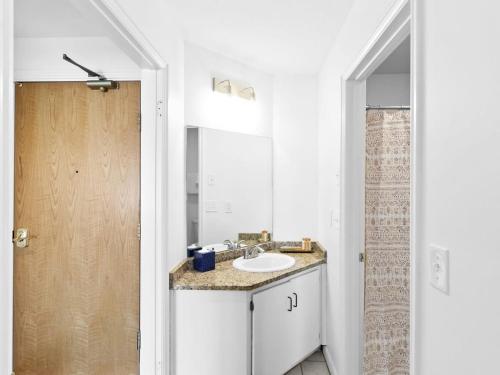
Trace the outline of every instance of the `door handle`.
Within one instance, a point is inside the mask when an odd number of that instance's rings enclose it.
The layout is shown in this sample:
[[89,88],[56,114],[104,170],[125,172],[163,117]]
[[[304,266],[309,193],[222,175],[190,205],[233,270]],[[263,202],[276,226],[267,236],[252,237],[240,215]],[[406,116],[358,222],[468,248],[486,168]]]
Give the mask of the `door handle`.
[[294,302],[293,307],[297,307],[298,305],[298,297],[296,293],[292,293],[295,297],[295,304]]
[[288,295],[289,303],[289,309],[286,311],[290,311],[288,312],[292,311],[293,306],[292,302],[292,298],[289,296]]
[[15,238],[13,232],[13,237],[12,241],[16,247],[21,248],[23,248],[28,247],[29,239],[29,233],[27,228],[18,228],[15,232]]

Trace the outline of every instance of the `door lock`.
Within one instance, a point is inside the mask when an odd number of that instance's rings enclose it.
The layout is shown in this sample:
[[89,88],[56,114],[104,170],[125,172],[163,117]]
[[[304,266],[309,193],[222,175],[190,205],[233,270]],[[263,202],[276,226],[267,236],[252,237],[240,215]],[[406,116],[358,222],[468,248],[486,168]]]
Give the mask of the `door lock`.
[[13,242],[15,246],[19,248],[23,248],[28,247],[29,240],[29,236],[28,229],[26,228],[18,228],[15,232],[15,237],[13,236],[12,242]]

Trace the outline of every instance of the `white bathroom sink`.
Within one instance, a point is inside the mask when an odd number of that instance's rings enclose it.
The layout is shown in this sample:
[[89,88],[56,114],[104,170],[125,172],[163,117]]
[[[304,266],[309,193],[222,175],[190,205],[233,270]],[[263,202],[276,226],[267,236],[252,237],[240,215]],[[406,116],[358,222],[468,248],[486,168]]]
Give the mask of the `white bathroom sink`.
[[251,272],[272,272],[284,270],[292,267],[295,263],[295,259],[287,255],[274,253],[262,253],[264,254],[259,254],[256,258],[246,259],[242,257],[238,258],[233,261],[233,266],[237,269],[244,271]]
[[216,252],[216,253],[219,252],[223,251],[228,250],[228,246],[224,244],[220,243],[216,243],[218,244],[212,244],[203,246],[203,250],[212,250]]

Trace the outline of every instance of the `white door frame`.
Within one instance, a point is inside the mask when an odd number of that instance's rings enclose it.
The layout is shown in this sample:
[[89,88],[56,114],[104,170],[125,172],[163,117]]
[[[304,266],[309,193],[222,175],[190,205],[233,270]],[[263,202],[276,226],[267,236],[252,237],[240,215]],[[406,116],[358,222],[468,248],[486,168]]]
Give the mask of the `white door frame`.
[[[141,143],[141,216],[140,317],[141,341],[140,374],[168,374],[169,347],[168,332],[168,286],[165,245],[166,205],[167,85],[167,64],[114,0],[90,0],[84,7],[107,20],[107,36],[126,53],[141,68],[135,72],[114,74],[105,72],[110,78],[118,80],[141,80],[141,108],[142,120]],[[45,71],[15,72],[13,56],[14,36],[13,0],[3,0],[2,5],[0,37],[3,43],[2,53],[0,62],[1,82],[0,106],[2,119],[0,190],[1,190],[0,211],[0,307],[0,374],[10,374],[12,370],[13,288],[13,261],[11,237],[14,213],[13,198],[14,174],[13,168],[14,136],[14,81],[76,81],[83,80],[80,72],[75,71],[75,75],[60,75],[56,72]]]
[[342,314],[345,325],[345,356],[347,365],[346,374],[362,374],[363,348],[363,316],[364,278],[360,269],[359,253],[364,251],[364,194],[365,166],[366,80],[376,69],[400,44],[405,38],[411,35],[412,52],[411,61],[411,106],[412,110],[411,133],[411,152],[412,156],[411,163],[412,174],[411,189],[411,312],[411,330],[410,349],[411,373],[414,374],[415,310],[415,236],[416,224],[415,195],[416,187],[415,174],[417,162],[416,154],[417,138],[416,128],[415,71],[415,34],[412,30],[412,0],[399,0],[390,11],[371,38],[367,45],[357,57],[349,70],[341,78],[342,104],[341,155],[341,193],[340,272],[343,308]]

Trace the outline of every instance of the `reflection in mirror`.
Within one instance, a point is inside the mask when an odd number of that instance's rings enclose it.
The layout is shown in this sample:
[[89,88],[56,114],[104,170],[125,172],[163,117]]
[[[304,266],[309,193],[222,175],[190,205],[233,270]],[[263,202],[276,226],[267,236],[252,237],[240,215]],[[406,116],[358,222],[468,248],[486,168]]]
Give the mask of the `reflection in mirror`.
[[236,241],[259,235],[262,230],[272,231],[272,142],[271,138],[203,128],[189,127],[186,134],[186,148],[187,238],[188,245],[196,243],[202,246],[220,244],[227,240]]

